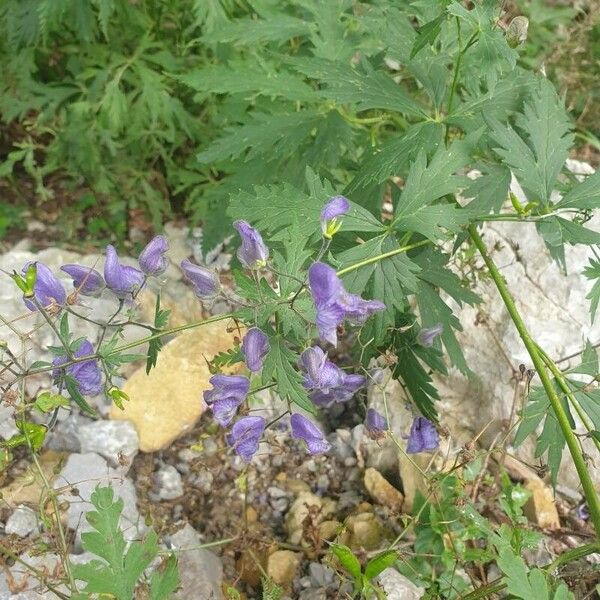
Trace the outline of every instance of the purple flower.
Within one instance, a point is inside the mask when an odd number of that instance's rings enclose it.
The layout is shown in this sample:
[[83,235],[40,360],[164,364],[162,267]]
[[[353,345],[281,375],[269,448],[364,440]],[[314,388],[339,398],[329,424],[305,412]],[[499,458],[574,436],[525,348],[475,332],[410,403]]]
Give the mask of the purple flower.
[[247,222],[242,220],[238,220],[233,223],[234,228],[239,232],[241,238],[242,244],[237,253],[238,258],[245,267],[252,269],[256,269],[265,266],[270,252],[264,243],[260,233]]
[[367,380],[362,375],[348,374],[327,359],[326,353],[319,347],[315,346],[307,349],[302,353],[300,361],[306,372],[304,378],[304,386],[308,389],[312,390],[311,399],[317,406],[326,407],[336,402],[344,402],[352,398],[356,391],[364,385]]
[[436,337],[443,332],[443,323],[439,323],[430,328],[422,328],[417,336],[417,340],[420,345],[427,347],[431,347]]
[[332,267],[320,262],[315,262],[309,269],[309,283],[317,314],[316,321],[321,339],[328,341],[334,345],[337,345],[337,327],[346,319],[355,324],[362,324],[374,312],[385,309],[385,304],[375,300],[364,300],[359,296],[348,293]]
[[144,281],[144,276],[142,272],[136,268],[119,263],[118,255],[115,249],[112,245],[108,245],[106,249],[106,255],[104,269],[104,278],[107,285],[117,297],[122,298],[132,294],[142,286]]
[[256,452],[257,452],[260,440],[264,432],[266,425],[266,421],[263,417],[257,416],[247,416],[239,419],[233,426],[231,432],[226,438],[228,445],[234,448],[235,452],[241,457],[244,462],[249,463]]
[[310,454],[317,454],[324,453],[330,450],[331,444],[326,440],[322,431],[309,419],[298,413],[294,413],[291,417],[290,421],[293,439],[302,439],[306,444],[307,449]]
[[373,439],[377,439],[383,437],[388,428],[388,424],[386,419],[379,412],[372,408],[368,408],[365,421],[365,425],[368,435]]
[[576,511],[578,518],[585,521],[589,520],[590,515],[589,510],[586,503],[582,503],[577,507]]
[[[72,364],[63,369],[57,368],[70,361],[67,356],[59,356],[53,360],[52,365],[58,367],[51,372],[57,384],[59,383],[65,372],[76,381],[79,392],[83,395],[96,395],[102,391],[102,379],[100,365],[96,359],[92,359]],[[81,344],[78,350],[74,352],[74,357],[78,358],[94,354],[94,349],[92,345],[88,340],[84,340]]]
[[76,264],[65,264],[60,267],[61,270],[69,275],[73,280],[73,285],[77,292],[86,296],[98,296],[106,284],[101,274],[96,270],[92,268]]
[[224,375],[214,375],[209,381],[213,388],[204,392],[203,396],[206,403],[210,406],[214,416],[218,423],[224,427],[228,425],[236,414],[238,408],[244,401],[249,390],[250,382],[248,378],[242,376]]
[[439,435],[432,422],[426,418],[420,416],[415,418],[412,424],[407,446],[406,452],[410,454],[433,450],[437,449],[439,445]]
[[167,239],[161,235],[157,235],[149,242],[139,255],[138,261],[141,269],[145,274],[153,276],[161,275],[167,269],[168,263],[168,259],[163,255],[168,251],[169,247]]
[[350,204],[347,198],[340,196],[336,196],[331,198],[325,205],[322,210],[320,216],[321,227],[323,235],[326,239],[330,239],[340,230],[342,222],[337,218],[347,213],[350,209]]
[[[44,264],[40,262],[35,262],[36,266],[36,278],[34,288],[34,297],[41,306],[45,308],[51,305],[64,305],[66,301],[66,293],[62,285],[49,268]],[[28,309],[32,311],[38,310],[34,303],[30,300],[24,297],[24,302]],[[28,262],[22,269],[22,273],[25,274],[32,263]]]
[[207,298],[214,297],[218,292],[220,288],[220,282],[216,272],[205,267],[193,263],[185,258],[180,264],[185,276],[193,285],[195,294],[200,298]]
[[253,372],[257,372],[261,370],[264,360],[270,349],[269,339],[259,328],[253,327],[245,335],[241,346],[241,350],[244,356],[246,364],[249,370]]

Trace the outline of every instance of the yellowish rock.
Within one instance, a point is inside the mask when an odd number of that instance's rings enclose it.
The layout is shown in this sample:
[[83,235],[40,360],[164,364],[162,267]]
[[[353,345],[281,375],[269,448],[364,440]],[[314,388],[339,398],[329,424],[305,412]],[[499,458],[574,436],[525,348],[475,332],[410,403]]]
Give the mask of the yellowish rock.
[[385,479],[382,474],[373,467],[366,468],[364,476],[364,484],[367,491],[373,500],[379,504],[387,507],[395,511],[401,511],[404,499],[403,494]]
[[227,319],[184,332],[166,345],[159,354],[157,366],[147,375],[143,366],[134,372],[123,388],[130,398],[122,410],[113,405],[110,414],[111,419],[132,421],[138,433],[141,451],[150,452],[166,448],[169,444],[192,428],[206,408],[201,394],[210,387],[209,380],[211,376],[207,363],[216,354],[232,348],[234,335],[238,335],[238,330]]
[[383,536],[383,528],[381,523],[374,513],[360,513],[362,514],[352,515],[347,518],[345,522],[346,529],[340,537],[341,542],[355,549],[373,550],[379,547]]
[[329,520],[319,523],[319,532],[322,539],[327,540],[331,540],[336,537],[342,525],[339,521],[335,520]]
[[548,530],[560,529],[560,521],[554,498],[551,489],[539,479],[530,479],[525,482],[525,488],[531,492],[531,496],[523,508],[524,513],[529,520],[537,524],[540,528]]
[[268,557],[267,572],[268,576],[277,584],[283,586],[289,586],[293,581],[296,575],[301,559],[298,553],[287,550],[277,550]]
[[288,534],[288,539],[292,544],[299,544],[302,542],[307,516],[311,525],[316,526],[328,519],[336,513],[337,503],[333,500],[326,497],[320,497],[310,492],[302,491],[297,497],[292,504],[286,516],[285,524]]

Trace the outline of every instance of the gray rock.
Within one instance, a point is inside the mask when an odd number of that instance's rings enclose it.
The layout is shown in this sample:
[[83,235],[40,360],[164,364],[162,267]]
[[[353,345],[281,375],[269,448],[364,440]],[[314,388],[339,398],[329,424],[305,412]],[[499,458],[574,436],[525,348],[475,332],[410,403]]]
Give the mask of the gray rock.
[[69,506],[67,514],[68,522],[68,527],[76,531],[76,546],[79,546],[81,533],[85,531],[90,531],[91,527],[85,518],[85,513],[94,509],[89,499],[97,486],[112,486],[115,495],[123,499],[124,505],[120,525],[127,540],[132,540],[145,530],[145,525],[141,519],[136,505],[137,499],[135,488],[132,482],[116,470],[111,468],[104,458],[95,453],[71,454],[63,469],[54,482],[53,488],[60,491],[59,500],[68,502]]
[[121,421],[101,420],[90,423],[79,428],[78,433],[82,453],[94,452],[106,458],[113,466],[117,467],[125,473],[129,470],[132,461],[139,449],[139,440],[137,432],[133,424],[129,421]]
[[415,585],[407,578],[391,567],[384,570],[378,577],[378,582],[384,591],[387,600],[418,600],[425,594],[425,589]]
[[[0,600],[49,600],[56,597],[53,593],[49,592],[43,582],[38,579],[31,570],[20,563],[15,563],[10,569],[10,574],[21,589],[20,593],[13,595],[8,587],[4,574],[0,574]],[[49,582],[59,585],[55,580],[59,578],[53,575],[59,568],[61,560],[56,554],[50,554],[32,555],[28,551],[19,556],[23,561],[32,567],[48,575]]]
[[199,547],[202,543],[201,536],[188,524],[169,538],[171,546],[178,554],[178,565],[181,581],[181,587],[175,597],[184,600],[198,599],[215,600],[223,600],[221,586],[223,574],[223,567],[220,559],[210,551]]
[[182,477],[175,467],[171,465],[165,465],[158,470],[154,475],[155,489],[157,495],[160,500],[171,500],[182,496],[184,492]]
[[189,482],[197,489],[206,494],[210,493],[213,485],[214,478],[211,472],[207,470],[202,470],[190,479]]
[[309,565],[310,580],[313,587],[318,588],[327,588],[336,584],[336,576],[334,571],[328,567],[318,562],[311,562]]
[[38,521],[36,513],[26,506],[18,506],[15,510],[8,518],[5,527],[5,534],[13,534],[21,537],[25,537],[38,529]]

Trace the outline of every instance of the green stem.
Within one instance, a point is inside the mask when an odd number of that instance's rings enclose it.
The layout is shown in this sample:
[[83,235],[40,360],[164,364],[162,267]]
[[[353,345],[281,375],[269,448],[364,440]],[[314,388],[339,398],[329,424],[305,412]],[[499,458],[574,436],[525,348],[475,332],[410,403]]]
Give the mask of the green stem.
[[470,225],[468,229],[470,236],[481,255],[516,328],[529,354],[549,400],[570,452],[581,483],[597,536],[600,536],[600,502],[577,439],[571,428],[569,420],[548,374],[543,360],[518,310],[506,283],[489,253],[475,225]]
[[400,247],[396,249],[364,260],[337,271],[337,275],[340,276],[360,268],[393,256],[402,253],[407,252],[411,250],[431,243],[431,240],[421,240],[421,241],[405,246]]

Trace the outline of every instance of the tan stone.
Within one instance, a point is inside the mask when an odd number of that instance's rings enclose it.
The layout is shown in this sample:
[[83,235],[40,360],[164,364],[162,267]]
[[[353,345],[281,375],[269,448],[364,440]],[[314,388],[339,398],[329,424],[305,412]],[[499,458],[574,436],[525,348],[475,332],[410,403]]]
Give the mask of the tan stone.
[[541,529],[554,530],[560,528],[560,521],[552,491],[540,479],[531,479],[526,481],[524,487],[531,492],[531,496],[523,508],[524,513],[530,521],[535,522]]
[[192,428],[206,408],[201,393],[210,388],[209,380],[211,376],[207,363],[215,354],[225,351],[232,347],[234,335],[239,335],[236,327],[227,330],[233,323],[229,320],[223,320],[181,333],[164,347],[158,357],[157,365],[147,376],[144,365],[132,374],[122,390],[129,395],[130,400],[124,403],[124,411],[113,405],[110,414],[111,419],[132,421],[139,435],[141,452],[150,452],[162,449]]
[[412,510],[416,494],[418,492],[427,497],[428,490],[428,486],[422,471],[424,470],[430,461],[430,455],[424,453],[420,454],[414,454],[410,456],[400,451],[399,458],[400,475],[404,492],[404,503],[403,508],[406,513],[412,512]]
[[40,470],[48,483],[50,487],[56,475],[60,469],[61,464],[66,455],[62,453],[47,450],[40,455],[38,462],[40,466],[39,470],[35,464],[31,464],[26,471],[17,477],[8,485],[0,491],[0,502],[3,504],[5,502],[12,507],[23,504],[39,505],[45,490],[45,486]]
[[268,559],[267,570],[267,574],[276,584],[284,586],[289,586],[295,578],[301,559],[301,555],[295,552],[288,550],[277,550],[270,555]]
[[322,539],[327,540],[331,540],[336,537],[336,536],[340,530],[341,524],[338,520],[327,520],[319,524],[319,532]]
[[387,481],[383,475],[373,467],[366,468],[364,476],[364,484],[367,491],[373,500],[377,503],[396,511],[401,511],[404,499],[403,494]]
[[372,513],[363,513],[349,516],[344,523],[347,529],[340,537],[340,541],[354,549],[372,550],[379,547],[383,536],[383,530],[382,525],[378,518]]
[[286,516],[285,524],[288,534],[288,540],[294,544],[299,544],[303,538],[305,522],[305,519],[310,516],[312,524],[317,526],[322,522],[328,519],[336,513],[337,503],[333,500],[326,497],[320,497],[310,492],[302,491],[297,497],[292,504]]

